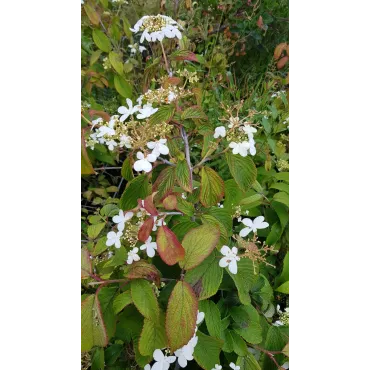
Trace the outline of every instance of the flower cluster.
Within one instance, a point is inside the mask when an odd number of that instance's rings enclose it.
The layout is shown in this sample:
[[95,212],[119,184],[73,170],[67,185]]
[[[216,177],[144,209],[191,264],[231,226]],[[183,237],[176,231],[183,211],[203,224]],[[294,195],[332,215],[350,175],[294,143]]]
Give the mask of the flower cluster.
[[181,39],[182,35],[180,31],[182,28],[178,23],[168,16],[158,14],[157,16],[143,16],[130,30],[134,33],[142,32],[140,43],[141,43],[145,40],[149,42],[162,41],[166,37],[171,39],[176,38]]
[[182,70],[181,71],[180,69],[176,71],[177,75],[178,75],[181,77],[185,77],[190,83],[194,83],[199,81],[199,79],[197,73],[198,72],[192,72],[186,69]]
[[149,90],[142,96],[146,101],[151,104],[156,103],[160,104],[162,103],[169,104],[178,99],[193,95],[193,93],[189,90],[187,90],[182,87],[178,87],[174,85],[170,85],[166,88],[161,87],[155,90]]
[[279,320],[278,320],[272,324],[275,326],[288,326],[289,324],[289,307],[287,307],[283,310],[286,312],[281,311],[280,309],[280,305],[277,305],[277,312],[279,316]]

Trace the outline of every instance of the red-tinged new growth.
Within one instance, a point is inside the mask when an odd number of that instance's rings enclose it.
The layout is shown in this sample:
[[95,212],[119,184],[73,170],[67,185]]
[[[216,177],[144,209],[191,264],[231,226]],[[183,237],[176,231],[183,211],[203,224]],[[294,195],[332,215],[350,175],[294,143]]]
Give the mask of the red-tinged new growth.
[[163,261],[168,265],[173,265],[184,259],[185,255],[185,251],[183,247],[179,241],[174,233],[166,226],[160,226],[158,229],[156,241],[157,243],[157,249],[160,256]]

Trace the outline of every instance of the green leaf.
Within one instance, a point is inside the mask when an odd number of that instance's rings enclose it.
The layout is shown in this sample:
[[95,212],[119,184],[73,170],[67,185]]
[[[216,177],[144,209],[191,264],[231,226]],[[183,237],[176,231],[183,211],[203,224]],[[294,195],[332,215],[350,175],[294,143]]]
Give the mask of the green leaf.
[[104,370],[104,349],[102,348],[96,347],[93,354],[91,364],[91,370]]
[[283,263],[283,269],[279,277],[276,278],[275,284],[279,285],[289,280],[289,252],[287,252],[284,258]]
[[117,287],[102,287],[97,293],[100,304],[104,322],[107,334],[109,339],[114,336],[116,328],[116,317],[113,310],[113,301],[118,289]]
[[289,195],[287,193],[283,192],[277,192],[273,197],[273,201],[279,202],[289,207]]
[[101,237],[103,238],[99,238],[93,249],[92,254],[94,256],[96,256],[100,254],[105,251],[108,247],[106,244],[107,238],[108,237]]
[[256,167],[253,161],[249,156],[243,157],[239,155],[235,155],[231,152],[226,152],[225,157],[232,175],[241,190],[246,191],[249,189],[256,180],[257,176],[257,172]]
[[131,265],[127,265],[124,269],[125,273],[125,277],[129,279],[136,279],[143,278],[150,281],[154,282],[158,287],[160,284],[160,273],[158,269],[153,265],[144,260],[134,261]]
[[274,290],[285,294],[289,294],[289,281],[287,281],[281,285],[277,288]]
[[289,214],[288,207],[287,207],[283,204],[279,202],[272,201],[271,204],[272,208],[274,209],[278,216],[282,227],[284,229],[287,224],[289,220]]
[[212,225],[207,224],[195,228],[189,231],[185,236],[182,242],[182,245],[185,250],[185,256],[183,260],[179,262],[180,267],[186,270],[192,269],[199,265],[205,258],[209,256],[218,243],[220,236],[220,230],[216,227]]
[[185,191],[189,192],[193,191],[192,190],[190,183],[190,171],[188,166],[186,160],[182,160],[178,162],[176,166],[176,178],[179,184]]
[[287,184],[283,182],[277,182],[279,183],[275,183],[270,186],[270,189],[275,189],[280,190],[289,194],[289,184]]
[[244,306],[232,307],[230,311],[232,317],[235,322],[233,325],[233,330],[241,336],[248,342],[254,344],[259,344],[262,340],[262,328],[260,324],[260,320],[259,315],[255,308],[251,305]]
[[167,347],[167,338],[165,328],[165,317],[163,313],[161,313],[159,322],[154,322],[150,320],[146,319],[144,321],[144,325],[141,334],[139,342],[139,350],[141,354],[145,356],[145,355],[152,356],[155,349],[159,349]]
[[284,181],[289,183],[289,172],[279,172],[274,175],[274,177],[278,180]]
[[105,52],[109,53],[111,49],[111,44],[109,39],[102,31],[98,29],[94,29],[92,33],[92,36],[94,41],[98,48]]
[[99,223],[97,224],[91,225],[87,228],[87,232],[89,239],[96,239],[99,235],[102,230],[103,230],[106,225],[104,222],[103,223]]
[[144,199],[150,194],[150,190],[148,177],[144,174],[135,178],[127,184],[127,186],[120,199],[120,209],[125,210],[123,211],[132,209],[136,207],[138,203],[137,202],[139,198]]
[[157,196],[161,199],[165,197],[170,193],[171,193],[175,184],[175,168],[172,166],[164,169],[160,174],[153,185],[153,192],[158,192]]
[[253,265],[252,261],[248,258],[243,258],[237,263],[238,269],[237,274],[233,274],[229,272],[228,268],[225,269],[233,280],[238,291],[238,295],[240,300],[242,304],[248,305],[250,302],[250,298],[249,293],[250,289],[257,277],[257,275],[254,275]]
[[119,94],[125,98],[131,98],[132,96],[132,87],[122,76],[116,75],[114,77],[114,84],[115,88]]
[[231,336],[233,340],[233,346],[234,352],[240,356],[245,356],[248,352],[247,346],[245,342],[241,336],[234,331],[230,331]]
[[212,207],[206,212],[210,215],[217,219],[225,228],[228,236],[231,236],[233,232],[232,233],[233,225],[233,220],[231,216],[230,211],[226,209],[217,207]]
[[141,279],[136,279],[131,281],[131,295],[133,302],[138,310],[144,317],[158,323],[159,317],[159,308],[157,300],[151,285],[148,281]]
[[233,337],[232,339],[231,331],[226,329],[222,332],[221,333],[221,338],[224,342],[222,349],[224,352],[229,353],[233,352],[234,350]]
[[115,298],[113,302],[113,309],[115,314],[119,313],[121,311],[128,305],[132,303],[133,303],[130,290],[128,290],[120,294],[116,297]]
[[263,197],[261,194],[255,194],[253,195],[243,199],[239,202],[239,206],[240,205],[246,206],[245,209],[250,209],[258,206],[262,203]]
[[172,292],[168,302],[166,317],[166,331],[171,351],[172,353],[189,342],[195,331],[198,306],[198,302],[195,296],[194,292],[189,284],[183,281],[178,281]]
[[166,226],[159,226],[156,239],[158,253],[163,261],[168,265],[172,266],[178,262],[183,260],[185,256],[185,251],[183,247],[179,241],[174,233]]
[[198,338],[198,342],[194,350],[194,358],[198,364],[202,369],[210,370],[214,368],[215,364],[220,364],[220,360],[219,356],[223,345],[223,341],[221,340],[204,334],[198,330],[197,333]]
[[178,197],[177,200],[177,209],[181,212],[188,216],[193,216],[195,212],[195,209],[193,204],[187,201],[180,197]]
[[112,51],[109,54],[109,60],[111,64],[116,71],[119,75],[123,75],[123,71],[124,67],[123,64],[121,60],[121,56],[118,54]]
[[208,118],[201,108],[196,106],[194,107],[190,107],[184,110],[184,111],[181,116],[181,120],[192,119],[202,119],[206,120]]
[[103,217],[112,217],[119,214],[119,209],[117,205],[113,204],[107,204],[101,208],[100,213]]
[[101,311],[99,302],[95,295],[90,295],[81,302],[81,351],[88,351],[94,346],[105,347],[108,343],[108,338],[106,330],[104,324]]
[[223,223],[222,223],[216,218],[215,217],[208,214],[204,214],[201,216],[201,220],[204,225],[212,225],[220,230],[220,242],[224,244],[227,244],[228,242],[228,232]]
[[90,66],[94,65],[99,58],[102,52],[101,50],[97,50],[95,51],[91,54],[90,61]]
[[214,337],[221,339],[221,315],[219,310],[216,304],[212,301],[206,300],[204,300],[199,302],[199,311],[205,313],[205,320],[207,328],[208,331],[211,336]]
[[223,269],[219,267],[219,252],[215,250],[198,266],[191,270],[186,272],[185,277],[185,281],[189,283],[192,287],[195,293],[199,300],[206,299],[216,294],[220,286],[222,280],[223,274]]
[[178,51],[174,51],[169,57],[170,60],[187,60],[191,61],[198,62],[198,60],[196,54],[190,51],[186,50],[176,50]]
[[209,207],[216,204],[223,198],[224,194],[224,183],[220,176],[211,168],[206,166],[202,167],[201,174],[200,201],[205,207]]
[[240,200],[245,197],[245,192],[241,190],[237,184],[234,179],[230,179],[226,181],[225,182],[225,199],[223,205],[224,205],[224,209],[234,212],[234,207],[238,205]]
[[266,244],[272,246],[270,245],[274,245],[280,238],[283,232],[283,229],[279,222],[277,222],[272,225],[271,230],[266,239]]
[[84,6],[85,11],[90,21],[93,25],[99,25],[100,17],[91,3],[85,3]]
[[[265,342],[264,349],[271,351],[282,351],[289,338],[285,338],[278,327],[270,326],[268,330]],[[262,357],[262,370],[276,370],[276,366],[274,363],[267,355],[263,354]],[[282,354],[274,356],[277,362],[280,363],[286,357]]]
[[84,138],[83,132],[82,130],[81,143],[81,174],[84,175],[95,174],[95,172],[92,165],[86,149],[85,139]]
[[236,365],[240,367],[240,370],[261,370],[261,368],[259,364],[255,358],[254,358],[253,354],[248,351],[246,355],[242,357],[240,355],[238,358],[236,362]]
[[169,105],[163,105],[159,107],[158,111],[151,116],[150,115],[149,123],[150,125],[159,124],[166,122],[168,122],[172,117],[174,113],[175,109],[175,107],[171,104]]
[[121,171],[121,175],[125,180],[130,181],[134,178],[132,168],[132,167],[129,156],[124,161],[122,165]]

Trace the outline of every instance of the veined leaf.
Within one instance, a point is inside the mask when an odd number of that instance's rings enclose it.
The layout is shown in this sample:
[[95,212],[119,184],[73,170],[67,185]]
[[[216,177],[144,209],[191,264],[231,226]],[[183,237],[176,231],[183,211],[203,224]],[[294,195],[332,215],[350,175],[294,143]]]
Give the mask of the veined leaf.
[[183,281],[178,281],[170,296],[168,303],[166,317],[166,331],[171,351],[172,352],[178,349],[189,342],[193,335],[195,330],[198,306],[198,302],[195,296],[194,292],[189,284]]
[[220,236],[220,230],[216,227],[212,225],[206,224],[193,229],[188,232],[185,236],[182,242],[182,245],[185,250],[185,256],[183,260],[179,262],[180,267],[186,270],[192,269],[200,264],[205,258],[209,256],[212,251],[218,243]]
[[84,279],[90,277],[90,274],[92,274],[92,262],[90,258],[90,254],[88,250],[86,249],[81,249],[81,279]]
[[165,209],[168,210],[173,210],[177,208],[177,199],[175,195],[173,194],[171,194],[164,198],[162,202]]
[[157,196],[161,199],[171,193],[175,184],[175,168],[172,166],[164,169],[160,174],[153,185],[153,192],[158,192]]
[[94,41],[98,48],[105,52],[109,53],[111,49],[111,44],[109,39],[102,31],[98,29],[94,29],[92,33],[92,36]]
[[253,161],[249,156],[243,157],[239,155],[235,155],[231,152],[226,152],[225,157],[232,175],[241,190],[246,191],[249,189],[256,180],[257,176],[257,171],[255,165]]
[[141,260],[133,262],[132,264],[125,267],[125,276],[129,279],[136,279],[143,278],[150,281],[154,282],[158,287],[160,284],[160,273],[158,269],[152,264],[150,264],[146,261],[141,259]]
[[84,132],[82,129],[81,138],[81,174],[84,175],[95,174],[95,172],[92,165],[89,157],[86,150],[86,146],[84,137],[83,132]]
[[287,281],[281,285],[277,288],[275,290],[282,293],[287,294],[289,294],[289,281]]
[[114,77],[114,84],[115,88],[119,94],[125,98],[131,98],[132,96],[132,87],[122,76],[116,75]]
[[248,351],[245,356],[241,357],[242,356],[239,356],[236,362],[236,365],[240,367],[240,370],[261,370],[261,368],[259,364],[255,358],[254,358],[253,354]]
[[206,166],[202,167],[201,174],[200,201],[205,207],[209,207],[216,204],[223,198],[224,194],[224,183],[220,176],[212,169]]
[[87,228],[87,232],[89,239],[96,239],[99,235],[102,230],[103,230],[106,225],[105,222],[100,223],[91,225]]
[[178,240],[175,234],[166,226],[159,226],[156,239],[158,252],[162,260],[168,265],[173,265],[180,261],[184,259],[185,255],[185,251],[183,247]]
[[138,310],[144,317],[158,323],[159,317],[159,309],[158,302],[150,283],[148,281],[141,279],[136,279],[131,281],[131,295],[133,302]]
[[127,184],[127,186],[120,199],[120,209],[124,210],[129,210],[135,208],[137,205],[137,200],[146,198],[150,192],[148,177],[144,174],[135,178]]
[[221,317],[220,312],[216,304],[212,301],[206,300],[204,300],[199,302],[199,311],[204,312],[205,314],[205,320],[207,328],[208,331],[211,336],[216,338],[221,339]]
[[248,352],[247,346],[246,343],[241,336],[234,331],[230,331],[231,336],[233,340],[233,346],[234,352],[240,356],[245,356]]
[[169,57],[170,60],[187,60],[191,61],[198,62],[198,60],[196,56],[197,55],[192,52],[187,50],[180,50],[173,52]]
[[175,107],[174,106],[170,104],[171,105],[163,105],[159,108],[157,112],[150,116],[149,120],[149,124],[152,125],[156,124],[160,124],[164,122],[168,122],[172,117],[175,111]]
[[149,217],[149,218],[145,220],[143,224],[141,226],[138,233],[138,240],[144,242],[148,239],[152,231],[154,225],[154,221],[153,217]]
[[84,8],[87,15],[90,21],[93,25],[99,25],[100,17],[98,13],[96,11],[93,5],[89,2],[88,2],[84,4]]
[[208,118],[201,108],[197,106],[193,106],[195,107],[190,107],[184,110],[184,111],[181,115],[181,120],[192,119],[200,119],[207,120]]
[[123,65],[121,56],[115,52],[111,51],[109,54],[109,60],[111,64],[116,71],[119,75],[123,75],[124,66]]
[[113,309],[115,314],[119,313],[121,311],[128,305],[132,303],[133,303],[130,290],[128,290],[120,294],[116,297],[115,298],[113,302]]
[[289,195],[287,193],[283,192],[277,192],[273,197],[273,201],[279,202],[289,207]]
[[167,347],[167,338],[165,328],[165,316],[161,311],[159,322],[154,322],[145,318],[142,332],[139,341],[139,350],[142,355],[148,355],[152,356],[155,349]]
[[177,209],[181,212],[188,216],[193,216],[195,212],[194,205],[180,197],[178,197],[177,200]]
[[220,286],[222,280],[223,274],[223,269],[219,267],[219,260],[218,256],[220,255],[218,251],[214,250],[200,265],[191,270],[186,272],[185,277],[185,281],[189,283],[192,287],[195,293],[199,300],[206,299],[216,294]]
[[100,305],[98,300],[95,295],[90,295],[81,302],[81,351],[88,351],[94,346],[105,347],[108,343],[108,338],[106,330],[104,324],[101,311]]
[[107,334],[108,340],[114,336],[116,328],[116,316],[113,309],[113,301],[118,289],[117,287],[102,287],[97,291],[96,296],[98,296],[99,301]]
[[185,191],[190,192],[192,191],[190,184],[190,171],[187,163],[186,160],[182,160],[178,162],[176,166],[176,178],[179,184]]
[[129,156],[124,161],[122,165],[121,171],[121,175],[125,180],[130,181],[134,178],[132,168],[132,167]]
[[203,369],[211,370],[215,364],[219,364],[220,362],[219,356],[223,345],[223,341],[219,339],[206,335],[199,331],[197,331],[198,341],[197,345],[194,350],[194,357],[199,366]]

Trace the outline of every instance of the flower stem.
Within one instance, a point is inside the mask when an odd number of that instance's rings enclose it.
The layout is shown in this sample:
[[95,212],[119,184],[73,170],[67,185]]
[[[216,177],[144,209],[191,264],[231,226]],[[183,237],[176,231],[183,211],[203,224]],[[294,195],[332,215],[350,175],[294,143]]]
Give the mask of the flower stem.
[[166,55],[162,42],[160,40],[160,44],[161,46],[162,52],[164,59],[166,67],[167,72],[170,77],[171,74],[168,63]]
[[181,135],[184,141],[185,149],[185,154],[187,163],[189,168],[190,176],[190,184],[191,192],[193,189],[193,170],[190,159],[190,150],[189,146],[188,137],[185,130],[183,126],[181,126]]

